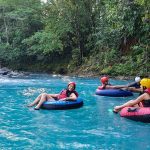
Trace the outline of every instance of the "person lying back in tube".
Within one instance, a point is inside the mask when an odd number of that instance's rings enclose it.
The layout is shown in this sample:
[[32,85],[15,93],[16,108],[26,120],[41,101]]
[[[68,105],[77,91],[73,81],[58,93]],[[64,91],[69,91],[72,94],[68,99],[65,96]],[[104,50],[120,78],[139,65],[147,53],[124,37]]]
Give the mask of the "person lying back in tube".
[[129,87],[126,85],[111,85],[109,82],[109,78],[106,76],[104,76],[100,78],[101,86],[98,86],[99,91],[100,90],[109,89],[126,89]]
[[[133,92],[140,93],[140,95],[143,94],[145,89],[142,87],[141,89],[140,84],[141,79],[142,78],[138,77],[135,78],[134,87],[132,87],[133,85],[133,83],[125,85],[111,85],[109,82],[109,78],[107,76],[103,76],[105,77],[100,78],[100,80],[102,84],[103,85],[99,86],[98,87],[99,90],[110,89],[120,89],[127,90]],[[135,88],[135,84],[136,82],[136,86]]]
[[135,81],[130,83],[129,82],[128,87],[134,87],[138,89],[139,87],[140,89],[140,85],[141,77],[137,76],[136,76],[134,80]]
[[74,82],[70,82],[67,87],[67,88],[63,90],[58,94],[51,94],[43,93],[38,96],[31,104],[27,105],[29,107],[35,106],[35,105],[37,106],[33,109],[38,110],[39,110],[42,105],[45,101],[57,100],[66,101],[68,100],[73,101],[77,99],[78,95],[79,94],[75,91],[76,85],[76,83]]
[[145,91],[146,87],[144,86],[145,87],[141,86],[141,83],[146,82],[148,81],[146,80],[150,80],[148,78],[144,78],[142,79],[139,77],[135,77],[135,82],[133,83],[129,83],[128,86],[128,90],[132,92],[139,93],[139,95],[143,94]]

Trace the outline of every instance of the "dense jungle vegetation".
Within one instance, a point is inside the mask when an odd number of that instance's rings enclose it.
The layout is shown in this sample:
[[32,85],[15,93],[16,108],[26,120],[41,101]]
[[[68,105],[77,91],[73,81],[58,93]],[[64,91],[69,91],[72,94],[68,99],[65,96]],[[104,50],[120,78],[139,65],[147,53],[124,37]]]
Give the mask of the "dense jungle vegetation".
[[63,74],[72,72],[77,73],[83,73],[95,72],[96,74],[121,75],[149,75],[150,61],[150,49],[149,45],[150,41],[150,16],[149,12],[150,8],[150,4],[148,0],[49,0],[45,3],[39,0],[0,0],[0,64],[3,66],[18,70],[27,71],[39,71],[53,73],[59,73]]

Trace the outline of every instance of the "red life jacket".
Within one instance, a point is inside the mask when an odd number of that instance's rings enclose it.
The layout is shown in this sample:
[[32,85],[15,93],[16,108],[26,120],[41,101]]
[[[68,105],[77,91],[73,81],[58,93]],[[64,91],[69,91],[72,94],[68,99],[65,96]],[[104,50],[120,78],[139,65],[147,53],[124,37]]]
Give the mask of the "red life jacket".
[[75,91],[71,91],[68,93],[66,89],[64,90],[62,90],[57,98],[60,99],[62,99],[68,97],[73,93],[78,97],[78,93]]

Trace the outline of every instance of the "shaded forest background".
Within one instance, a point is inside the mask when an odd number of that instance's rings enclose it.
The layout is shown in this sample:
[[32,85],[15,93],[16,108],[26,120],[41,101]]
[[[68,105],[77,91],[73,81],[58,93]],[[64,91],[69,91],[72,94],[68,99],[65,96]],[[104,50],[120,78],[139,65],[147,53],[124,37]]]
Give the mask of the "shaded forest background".
[[77,73],[82,74],[94,73],[99,75],[103,74],[114,75],[149,75],[150,61],[150,49],[149,45],[150,41],[150,11],[150,4],[148,0],[48,0],[46,4],[38,0],[0,0],[0,62],[1,66],[9,67],[15,70],[26,71],[38,71],[42,72],[66,74],[67,73]]

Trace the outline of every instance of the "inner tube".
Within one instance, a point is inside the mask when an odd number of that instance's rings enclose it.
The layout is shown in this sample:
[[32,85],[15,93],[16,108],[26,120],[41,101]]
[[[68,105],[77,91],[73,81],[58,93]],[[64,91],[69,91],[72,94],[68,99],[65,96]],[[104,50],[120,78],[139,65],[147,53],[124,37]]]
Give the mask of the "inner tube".
[[43,109],[54,110],[58,110],[73,109],[78,108],[83,106],[83,102],[82,98],[78,98],[74,101],[61,101],[57,100],[59,101],[54,100],[50,101],[46,101],[42,104],[41,108]]
[[118,89],[105,89],[101,90],[97,89],[95,93],[96,93],[96,95],[104,96],[115,97],[122,97],[133,96],[133,93],[130,91]]
[[133,107],[127,107],[123,108],[120,112],[120,116],[123,117],[136,121],[144,122],[146,123],[150,123],[150,107],[143,107],[139,108]]

